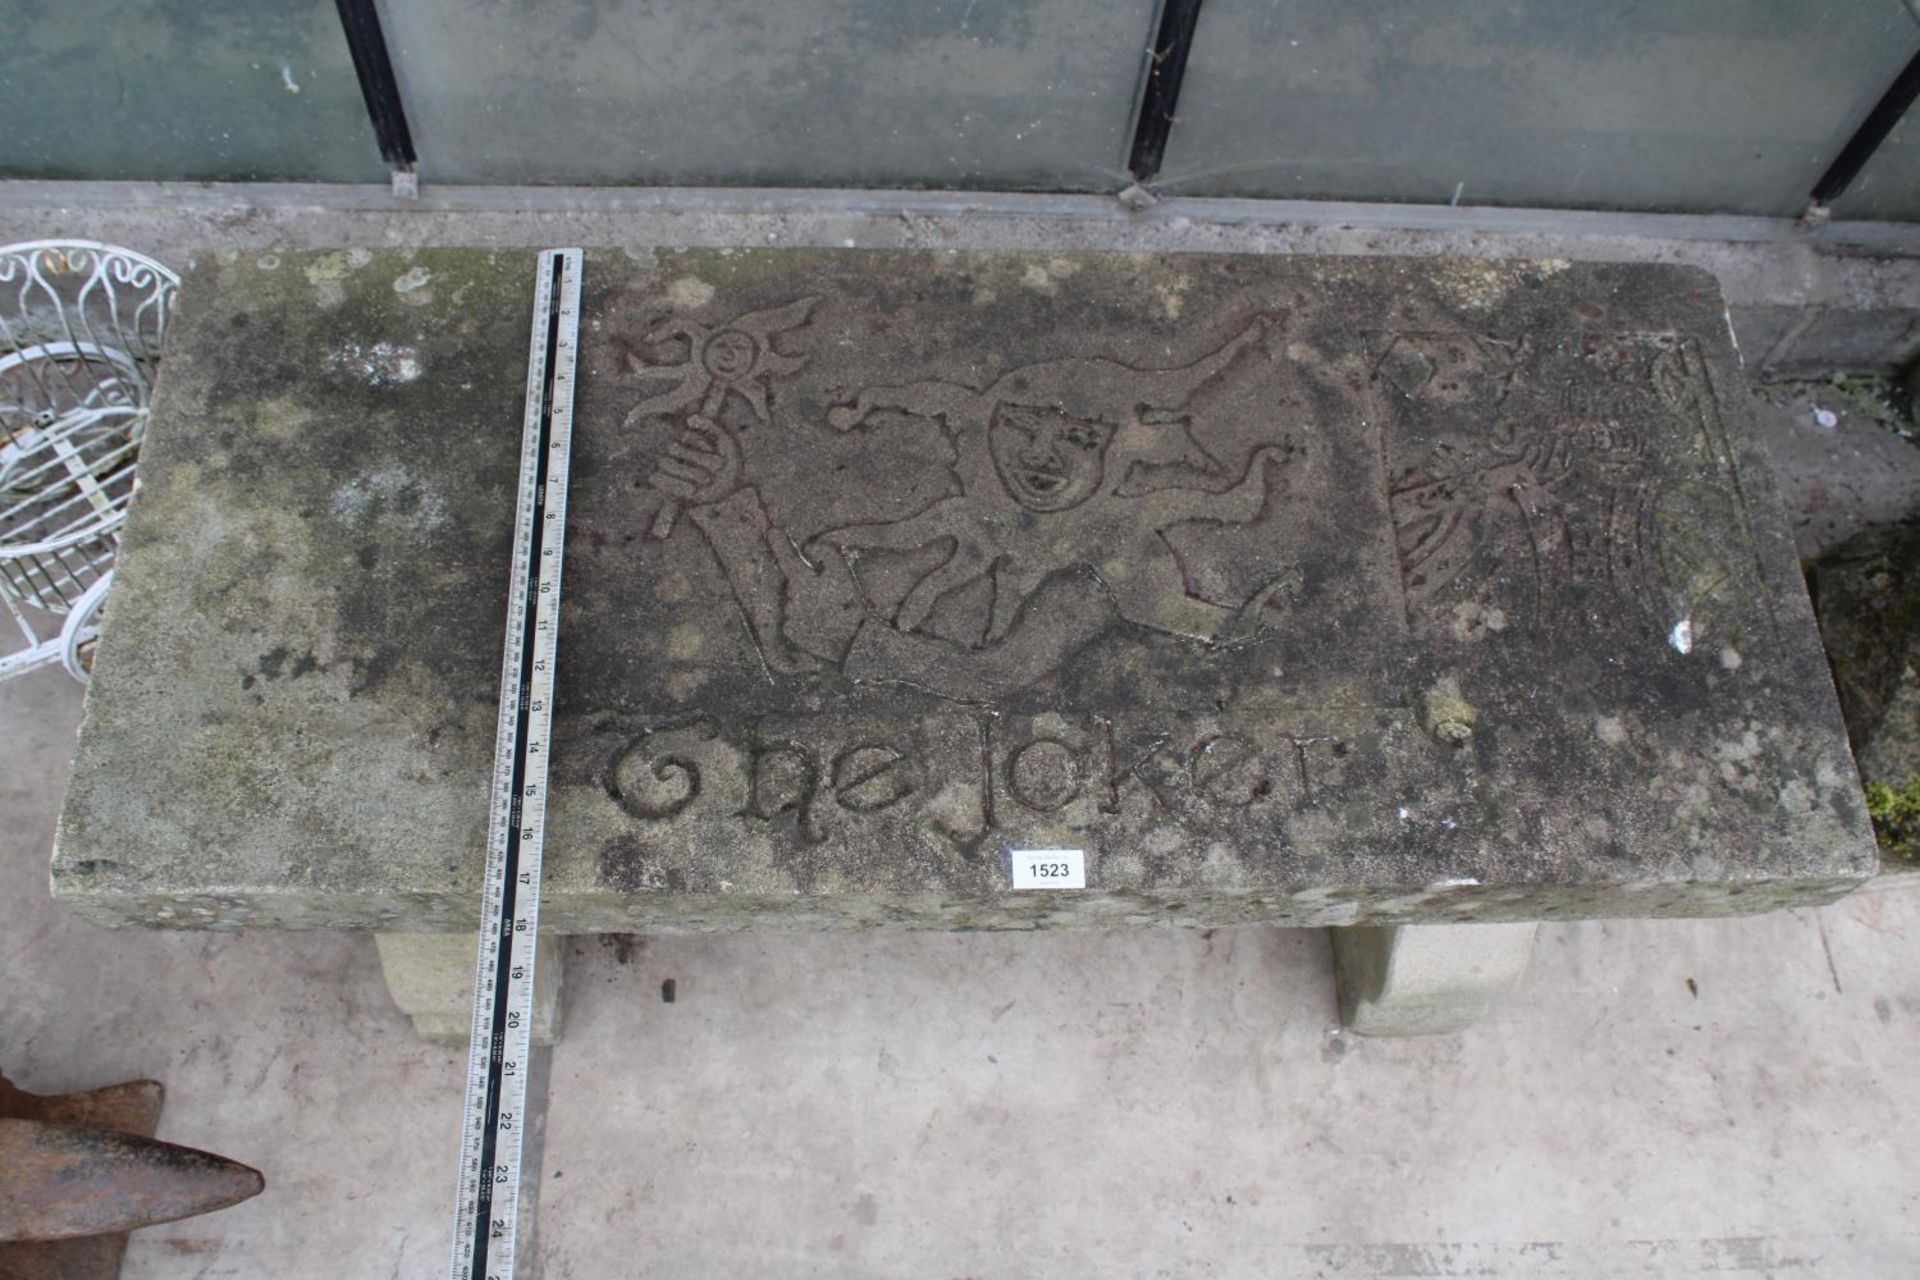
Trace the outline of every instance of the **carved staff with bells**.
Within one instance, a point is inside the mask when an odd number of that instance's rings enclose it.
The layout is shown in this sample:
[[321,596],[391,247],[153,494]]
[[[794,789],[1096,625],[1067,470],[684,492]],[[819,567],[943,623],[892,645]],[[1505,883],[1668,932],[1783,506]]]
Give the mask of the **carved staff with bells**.
[[[655,326],[647,335],[648,343],[660,343],[679,336],[689,341],[687,360],[673,365],[646,365],[630,357],[632,371],[646,377],[679,379],[677,386],[637,406],[630,417],[676,413],[697,405],[686,424],[689,429],[670,445],[657,462],[662,474],[680,479],[692,491],[710,479],[715,458],[739,447],[718,419],[729,392],[741,395],[761,423],[769,423],[766,378],[794,373],[804,366],[807,358],[782,355],[773,348],[772,338],[805,324],[818,298],[807,297],[774,309],[751,313],[716,331],[689,319],[672,317]],[[682,504],[671,500],[662,506],[651,529],[656,540],[670,535]]]

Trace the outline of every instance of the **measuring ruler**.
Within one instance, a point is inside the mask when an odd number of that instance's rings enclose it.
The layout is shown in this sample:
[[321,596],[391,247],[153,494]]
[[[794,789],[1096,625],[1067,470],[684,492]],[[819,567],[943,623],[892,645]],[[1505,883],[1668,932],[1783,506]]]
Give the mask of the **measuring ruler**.
[[536,948],[578,332],[583,253],[568,249],[541,252],[535,295],[500,698],[451,1271],[452,1280],[512,1280],[535,987]]

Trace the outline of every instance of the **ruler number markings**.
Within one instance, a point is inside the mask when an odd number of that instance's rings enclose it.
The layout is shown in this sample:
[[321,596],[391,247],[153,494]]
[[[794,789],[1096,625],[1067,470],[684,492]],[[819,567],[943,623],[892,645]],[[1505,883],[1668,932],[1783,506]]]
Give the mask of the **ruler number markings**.
[[498,725],[486,877],[484,883],[451,1276],[456,1280],[509,1280],[513,1273],[526,1086],[522,1065],[531,1046],[538,908],[554,666],[553,624],[560,596],[565,507],[582,255],[575,249],[541,254],[532,327]]

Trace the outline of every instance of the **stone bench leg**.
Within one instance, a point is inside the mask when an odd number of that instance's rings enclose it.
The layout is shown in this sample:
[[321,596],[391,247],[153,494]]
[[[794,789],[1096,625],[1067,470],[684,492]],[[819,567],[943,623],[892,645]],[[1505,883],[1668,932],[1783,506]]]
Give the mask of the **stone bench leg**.
[[1506,923],[1331,928],[1340,1018],[1346,1029],[1362,1035],[1398,1037],[1448,1033],[1464,1029],[1517,986],[1526,968],[1537,926],[1532,923]]
[[[473,934],[374,934],[374,938],[387,985],[396,1006],[411,1017],[418,1035],[432,1043],[465,1045],[470,1035],[477,941]],[[544,933],[538,938],[535,975],[536,984],[532,1036],[534,1045],[553,1045],[559,1037],[561,1018],[562,937]]]

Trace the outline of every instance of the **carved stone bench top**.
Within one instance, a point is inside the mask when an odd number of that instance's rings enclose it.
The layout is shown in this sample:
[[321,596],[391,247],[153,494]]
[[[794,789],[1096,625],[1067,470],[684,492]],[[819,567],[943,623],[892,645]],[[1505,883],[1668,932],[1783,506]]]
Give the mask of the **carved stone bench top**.
[[[1431,260],[772,251],[590,252],[566,577],[546,922],[553,930],[1271,920],[1301,924],[1735,912],[1833,899],[1870,874],[1875,858],[1835,702],[1712,278],[1689,268]],[[190,273],[155,412],[54,865],[57,896],[104,922],[457,928],[473,920],[481,862],[533,256],[468,250],[226,257]],[[1018,848],[1085,849],[1085,891],[1012,892],[1005,856]]]

